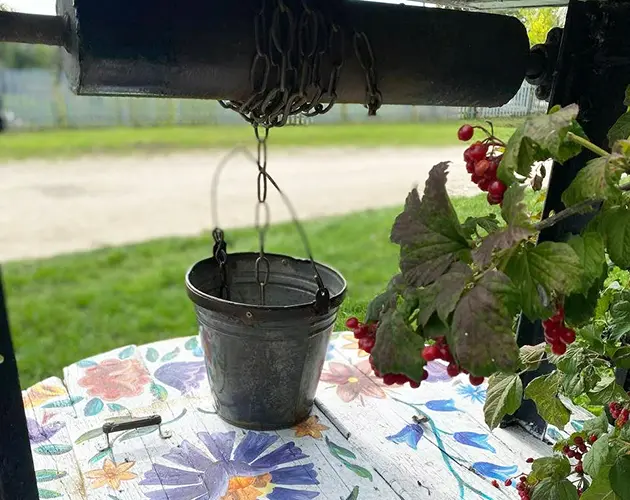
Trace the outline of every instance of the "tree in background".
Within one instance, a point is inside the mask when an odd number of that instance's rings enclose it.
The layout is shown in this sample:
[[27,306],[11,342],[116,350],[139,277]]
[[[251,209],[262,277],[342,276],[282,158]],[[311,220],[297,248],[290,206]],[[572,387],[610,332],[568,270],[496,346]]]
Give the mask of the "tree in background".
[[505,12],[520,19],[526,27],[530,39],[530,43],[533,45],[545,42],[547,34],[552,28],[564,25],[564,21],[566,14],[566,8],[525,8],[507,12]]

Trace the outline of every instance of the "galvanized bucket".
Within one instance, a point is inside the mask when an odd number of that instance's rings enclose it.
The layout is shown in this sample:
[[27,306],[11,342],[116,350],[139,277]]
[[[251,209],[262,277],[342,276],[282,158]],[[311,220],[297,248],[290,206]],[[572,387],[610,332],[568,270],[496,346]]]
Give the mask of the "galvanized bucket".
[[[308,260],[300,260],[282,255],[266,254],[269,266],[265,306],[259,305],[259,284],[256,278],[257,253],[231,253],[227,262],[227,274],[231,300],[221,298],[224,275],[217,259],[211,258],[198,262],[187,273],[186,282],[189,296],[194,303],[201,333],[207,368],[217,412],[225,420],[234,425],[250,429],[269,430],[291,427],[307,418],[313,406],[315,394],[338,310],[345,296],[346,283],[342,275],[330,267]],[[322,281],[328,293],[327,300],[319,301]],[[320,284],[314,277],[314,268],[321,279]]]

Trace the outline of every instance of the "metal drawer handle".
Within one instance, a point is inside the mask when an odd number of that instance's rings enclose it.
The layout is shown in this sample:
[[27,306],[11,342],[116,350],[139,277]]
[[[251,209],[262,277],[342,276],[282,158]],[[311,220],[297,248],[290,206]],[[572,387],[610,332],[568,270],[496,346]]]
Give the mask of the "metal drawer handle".
[[130,418],[113,422],[107,422],[102,425],[102,430],[106,437],[107,443],[106,447],[103,448],[99,451],[104,451],[111,448],[110,434],[125,431],[158,426],[159,436],[163,439],[167,439],[171,437],[172,433],[163,429],[162,426],[162,418],[159,414],[151,416],[138,418]]

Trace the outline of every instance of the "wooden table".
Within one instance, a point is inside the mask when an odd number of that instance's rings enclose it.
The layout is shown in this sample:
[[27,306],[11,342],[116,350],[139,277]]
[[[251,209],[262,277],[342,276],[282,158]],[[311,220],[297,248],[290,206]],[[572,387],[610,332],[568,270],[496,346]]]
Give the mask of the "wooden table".
[[[489,431],[483,420],[482,408],[487,388],[471,386],[464,377],[450,379],[440,362],[429,363],[430,379],[417,390],[386,386],[372,374],[366,354],[359,351],[351,333],[334,333],[311,419],[295,428],[276,432],[250,432],[229,425],[215,415],[198,337],[175,339],[142,346],[128,346],[78,362],[64,370],[64,380],[49,378],[23,392],[40,497],[79,500],[199,500],[414,499],[518,499],[515,488],[503,486],[504,479],[528,470],[526,458],[549,453],[550,447],[518,429]],[[164,423],[160,432],[156,426],[112,434],[110,449],[101,428],[108,418],[161,415]],[[580,427],[587,414],[578,412],[567,429],[549,429],[550,440]],[[499,490],[490,484],[494,478],[501,484]]]

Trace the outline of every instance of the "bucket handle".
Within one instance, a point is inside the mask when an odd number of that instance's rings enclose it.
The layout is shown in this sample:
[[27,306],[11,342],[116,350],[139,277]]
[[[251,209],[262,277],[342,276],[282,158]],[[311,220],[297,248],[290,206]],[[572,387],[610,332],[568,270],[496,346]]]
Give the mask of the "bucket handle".
[[[212,234],[224,234],[218,227],[218,210],[217,193],[220,176],[223,170],[230,161],[239,155],[243,155],[257,165],[259,173],[265,176],[279,194],[290,214],[291,219],[297,230],[308,258],[311,264],[315,281],[318,287],[315,297],[315,307],[316,311],[321,313],[326,312],[330,309],[330,295],[329,291],[325,286],[316,265],[308,239],[305,231],[290,200],[269,173],[258,165],[255,156],[244,146],[237,146],[230,151],[219,163],[213,177],[211,185],[211,203],[212,219],[216,226]],[[225,254],[225,241],[215,243],[215,250],[219,244]]]

